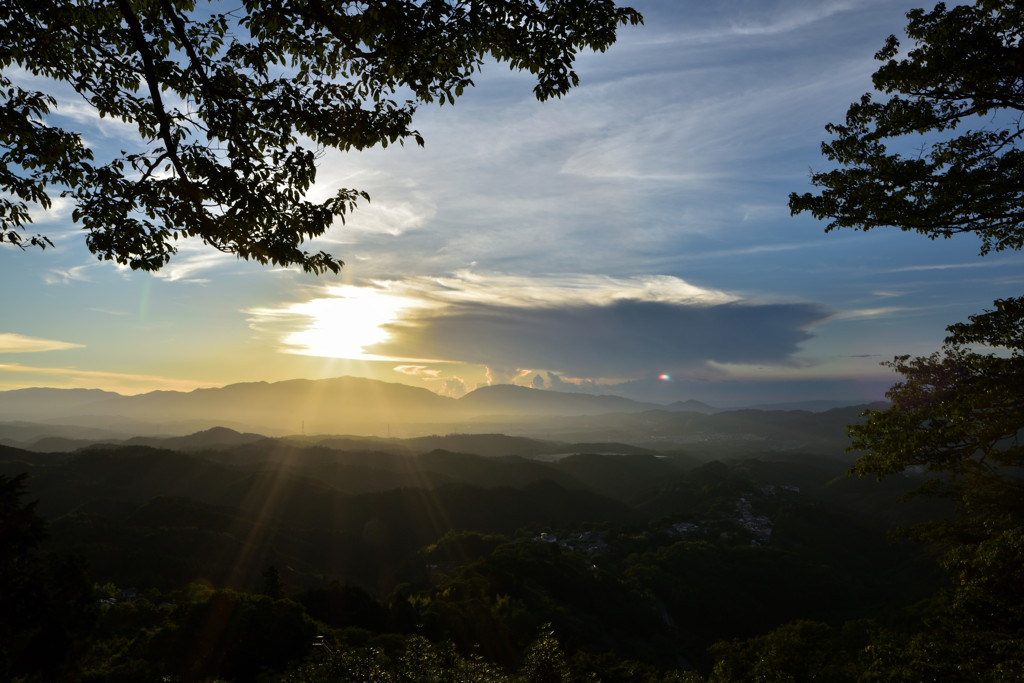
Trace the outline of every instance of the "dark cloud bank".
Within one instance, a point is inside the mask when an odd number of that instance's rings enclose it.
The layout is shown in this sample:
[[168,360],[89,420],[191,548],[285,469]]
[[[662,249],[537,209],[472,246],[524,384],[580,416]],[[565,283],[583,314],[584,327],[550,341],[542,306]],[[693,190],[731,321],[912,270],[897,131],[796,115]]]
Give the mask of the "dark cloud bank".
[[724,363],[784,363],[810,335],[809,328],[826,320],[833,312],[818,304],[770,304],[736,303],[700,305],[630,300],[622,300],[606,305],[568,305],[530,308],[489,304],[459,304],[441,313],[388,327],[393,339],[367,350],[373,353],[401,357],[421,357],[480,364],[552,370],[570,377],[638,377],[658,371],[673,371],[713,361]]

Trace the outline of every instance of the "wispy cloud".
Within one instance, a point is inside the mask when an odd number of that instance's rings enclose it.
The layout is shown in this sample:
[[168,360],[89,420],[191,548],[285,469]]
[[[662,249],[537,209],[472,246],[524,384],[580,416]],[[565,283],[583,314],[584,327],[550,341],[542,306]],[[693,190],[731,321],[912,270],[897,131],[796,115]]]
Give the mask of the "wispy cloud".
[[623,300],[633,300],[698,304],[721,304],[735,301],[739,298],[723,291],[693,285],[678,277],[662,275],[648,275],[624,278],[585,273],[542,276],[512,275],[500,272],[463,270],[444,277],[416,277],[389,285],[409,296],[418,295],[430,300],[451,303],[469,303],[499,305],[512,307],[560,305],[568,303],[577,304],[604,305]]
[[189,391],[198,388],[216,386],[215,383],[164,377],[156,375],[114,372],[65,367],[30,366],[14,363],[12,364],[0,364],[0,373],[18,374],[42,377],[58,378],[56,382],[64,386],[102,388],[117,391],[138,391],[171,390]]
[[[889,269],[887,272],[918,272],[923,271],[971,269],[980,268],[991,268],[1001,262],[998,259],[990,259],[984,261],[980,260],[971,262],[961,263],[929,264],[907,266]],[[1002,263],[1006,263],[1008,261],[1003,259]]]
[[311,244],[345,244],[359,241],[373,234],[397,237],[422,226],[436,214],[436,207],[431,197],[421,189],[419,180],[413,177],[405,177],[379,169],[361,168],[353,172],[351,163],[336,152],[327,155],[327,161],[318,172],[318,181],[308,194],[309,201],[324,201],[342,189],[373,190],[370,201],[360,199],[355,210],[346,216],[344,222],[336,219],[334,227]]
[[191,239],[177,242],[178,253],[167,266],[154,273],[155,277],[171,282],[177,282],[199,284],[209,282],[208,278],[196,276],[236,263],[238,259],[233,255],[217,251],[196,239]]
[[98,110],[89,103],[83,100],[66,97],[59,98],[55,112],[57,116],[67,118],[80,125],[85,126],[104,137],[113,137],[122,138],[126,136],[134,137],[138,135],[138,128],[136,124],[130,121],[110,116],[100,116]]
[[[94,134],[107,138],[119,138],[122,143],[138,136],[138,127],[134,123],[110,116],[100,116],[98,110],[75,91],[72,86],[64,82],[34,75],[22,68],[16,67],[5,68],[5,76],[11,79],[16,85],[29,90],[40,90],[53,95],[57,103],[49,117],[59,119],[68,119],[87,136]],[[67,125],[63,122],[59,125]]]
[[[29,206],[29,213],[33,224],[48,226],[57,223],[68,222],[73,208],[73,203],[70,199],[58,196],[50,196],[51,203],[48,208],[33,204]],[[73,234],[78,231],[68,231]]]
[[850,0],[839,0],[841,1],[791,4],[777,9],[768,16],[755,16],[749,15],[732,21],[730,28],[720,37],[745,36],[775,36],[801,30],[832,16],[875,3]]
[[13,333],[0,333],[0,353],[28,353],[84,348],[84,345],[75,343],[46,339],[31,337]]
[[912,312],[918,312],[926,309],[923,307],[916,307],[889,306],[885,307],[878,307],[846,310],[836,314],[834,319],[853,320],[860,319],[887,318],[905,315]]
[[[561,173],[588,179],[612,179],[660,186],[671,185],[682,191],[728,193],[737,181],[749,182],[758,171],[776,180],[782,172],[791,176],[795,187],[806,177],[806,166],[779,167],[776,156],[809,143],[806,131],[796,134],[799,121],[826,121],[818,103],[823,91],[840,90],[863,79],[863,64],[837,64],[827,74],[803,61],[779,73],[766,73],[755,63],[744,76],[737,76],[730,58],[748,61],[756,56],[714,56],[721,62],[699,63],[708,56],[695,54],[694,64],[676,63],[672,72],[637,73],[632,81],[607,87],[593,113],[581,107],[578,115],[586,122],[591,116],[595,121],[591,134],[581,138],[561,167]],[[767,205],[761,205],[755,214],[747,208],[756,197],[734,198],[744,202],[742,217],[764,219]],[[620,102],[618,111],[606,112],[599,109],[610,101]],[[783,194],[773,206],[776,219],[785,205]],[[651,100],[650,93],[661,86],[667,93]],[[700,98],[686,97],[689,92],[701,92]],[[712,197],[694,198],[701,205]],[[583,93],[578,100],[597,96]]]
[[724,250],[712,251],[704,251],[700,253],[699,258],[732,258],[740,256],[796,251],[812,248],[821,248],[825,244],[822,240],[794,243],[760,244]]
[[53,269],[42,276],[45,283],[50,285],[63,284],[68,284],[72,282],[88,282],[89,278],[86,276],[86,272],[93,267],[92,264],[75,266],[64,269]]
[[715,9],[694,7],[687,13],[692,20],[667,31],[654,26],[651,31],[639,33],[633,40],[647,46],[668,43],[689,45],[698,44],[711,44],[734,41],[738,38],[775,37],[801,31],[833,17],[880,4],[886,0],[843,0],[808,2],[795,1],[785,2],[767,2],[760,1],[717,3]]

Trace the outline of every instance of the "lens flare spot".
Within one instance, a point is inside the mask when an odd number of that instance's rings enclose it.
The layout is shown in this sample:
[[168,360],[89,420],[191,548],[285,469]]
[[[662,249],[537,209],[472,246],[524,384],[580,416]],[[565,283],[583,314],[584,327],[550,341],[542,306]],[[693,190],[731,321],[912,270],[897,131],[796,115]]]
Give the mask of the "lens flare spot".
[[667,373],[663,373],[658,376],[659,381],[660,380],[665,381],[669,381],[671,380],[671,376]]

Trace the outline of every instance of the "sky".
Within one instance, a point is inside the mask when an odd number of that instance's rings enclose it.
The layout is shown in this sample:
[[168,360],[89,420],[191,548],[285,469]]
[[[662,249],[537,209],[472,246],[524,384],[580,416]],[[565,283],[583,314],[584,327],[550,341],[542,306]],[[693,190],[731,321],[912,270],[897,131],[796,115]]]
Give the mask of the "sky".
[[[421,386],[452,397],[494,383],[619,395],[662,403],[695,398],[722,407],[813,399],[878,400],[895,378],[881,363],[898,354],[926,355],[940,347],[947,325],[984,310],[996,298],[1021,294],[1024,259],[1018,252],[978,256],[980,244],[970,236],[938,241],[893,230],[824,232],[823,223],[788,212],[788,193],[809,191],[808,172],[830,167],[819,153],[827,122],[841,120],[849,104],[871,89],[874,55],[889,34],[902,35],[906,12],[921,3],[889,0],[727,0],[711,3],[670,0],[634,0],[646,25],[620,29],[618,42],[604,54],[583,53],[576,62],[581,85],[560,100],[536,101],[530,76],[490,62],[455,106],[423,105],[413,122],[427,144],[323,155],[312,197],[327,197],[343,186],[367,191],[372,199],[309,246],[338,254],[347,264],[339,275],[318,276],[246,262],[187,241],[169,265],[157,273],[132,272],[91,256],[65,202],[35,213],[35,232],[47,233],[56,245],[44,251],[0,247],[0,391],[35,386],[100,388],[127,394],[252,382],[354,375]],[[119,149],[131,126],[97,116],[80,100],[62,97],[54,121],[79,131],[98,154]]]

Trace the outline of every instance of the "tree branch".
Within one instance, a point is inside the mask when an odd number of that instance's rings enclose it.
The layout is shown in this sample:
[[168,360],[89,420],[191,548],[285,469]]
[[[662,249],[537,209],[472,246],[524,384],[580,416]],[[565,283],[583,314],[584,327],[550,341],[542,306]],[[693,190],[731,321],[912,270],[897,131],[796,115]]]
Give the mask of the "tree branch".
[[178,146],[171,130],[172,124],[163,103],[159,78],[140,22],[127,0],[115,0],[119,10],[124,17],[128,25],[133,43],[142,60],[144,69],[144,75],[153,103],[154,112],[159,124],[159,136],[164,142],[169,158],[184,182],[190,183],[178,156]]

